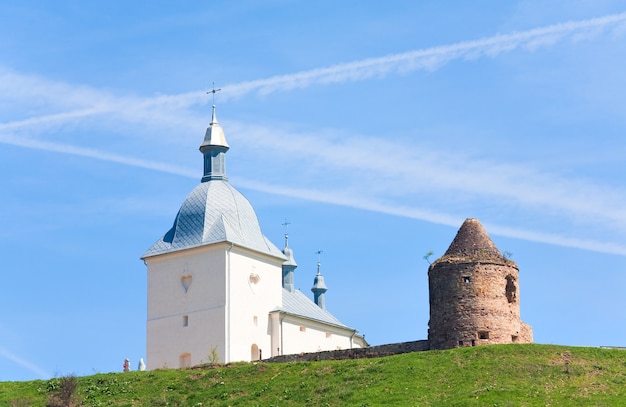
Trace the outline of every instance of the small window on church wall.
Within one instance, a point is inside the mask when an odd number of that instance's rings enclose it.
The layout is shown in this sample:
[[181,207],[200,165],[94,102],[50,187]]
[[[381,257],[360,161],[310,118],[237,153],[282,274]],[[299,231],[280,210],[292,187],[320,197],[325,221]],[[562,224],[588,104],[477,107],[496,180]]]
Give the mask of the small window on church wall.
[[517,343],[518,341],[518,336],[516,335],[512,335],[512,341],[513,343]]
[[304,326],[300,326],[299,328],[300,332],[306,332],[306,327]]
[[471,278],[468,276],[464,276],[463,279],[464,283],[469,283],[471,282]]
[[478,338],[482,340],[486,340],[489,339],[489,332],[487,331],[479,331],[478,334]]
[[258,318],[257,316],[253,316],[253,322],[254,326],[258,326]]
[[188,325],[188,315],[184,315],[183,318],[183,327],[187,327]]
[[325,336],[327,337],[325,338],[331,338],[332,336],[333,335],[329,332],[326,332]]

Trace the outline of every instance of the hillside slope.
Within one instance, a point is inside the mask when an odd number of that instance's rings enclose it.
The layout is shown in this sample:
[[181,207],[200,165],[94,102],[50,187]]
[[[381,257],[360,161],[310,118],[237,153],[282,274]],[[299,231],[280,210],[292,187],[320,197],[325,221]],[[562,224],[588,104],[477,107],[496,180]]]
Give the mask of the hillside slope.
[[[371,359],[289,363],[245,363],[199,369],[100,374],[78,378],[77,400],[84,406],[375,406],[547,406],[626,406],[626,350],[538,345],[495,345],[480,347],[421,352]],[[51,393],[59,389],[60,378],[47,381],[15,382],[0,383],[0,406],[45,406]]]

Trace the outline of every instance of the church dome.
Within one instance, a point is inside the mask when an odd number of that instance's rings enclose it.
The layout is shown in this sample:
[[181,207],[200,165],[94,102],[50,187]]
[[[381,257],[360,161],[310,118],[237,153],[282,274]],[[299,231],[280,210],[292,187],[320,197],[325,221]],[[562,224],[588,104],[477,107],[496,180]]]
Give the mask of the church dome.
[[226,180],[224,155],[228,147],[224,134],[215,117],[215,106],[213,106],[213,117],[200,149],[204,156],[205,165],[204,176],[201,183],[195,187],[182,204],[171,229],[158,241],[144,253],[143,258],[180,250],[222,242],[228,242],[260,252],[284,259],[284,254],[262,234],[256,214],[250,202]]
[[285,266],[293,266],[293,268],[297,267],[297,264],[294,257],[293,250],[286,243],[285,247],[282,252],[287,259],[283,264]]
[[262,234],[256,214],[250,202],[238,191],[226,181],[220,180],[215,180],[208,182],[204,182],[195,187],[181,206],[171,229],[145,253],[143,258],[174,251],[221,242],[230,242],[257,251],[279,257],[283,257],[282,253]]

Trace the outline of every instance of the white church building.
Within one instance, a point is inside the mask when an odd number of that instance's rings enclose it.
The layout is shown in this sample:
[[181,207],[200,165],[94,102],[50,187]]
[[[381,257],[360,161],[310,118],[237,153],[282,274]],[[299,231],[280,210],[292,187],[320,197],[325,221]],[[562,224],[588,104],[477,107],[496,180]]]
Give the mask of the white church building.
[[225,155],[229,148],[223,130],[217,121],[213,105],[212,119],[200,148],[204,158],[204,174],[199,185],[194,188],[182,204],[171,229],[141,256],[147,266],[147,369],[182,368],[210,362],[252,361],[279,355],[367,347],[366,340],[356,330],[345,325],[325,309],[324,298],[326,288],[319,266],[313,284],[314,302],[294,287],[294,271],[297,266],[286,237],[285,248],[281,251],[262,234],[256,214],[250,202],[228,182],[225,169]]

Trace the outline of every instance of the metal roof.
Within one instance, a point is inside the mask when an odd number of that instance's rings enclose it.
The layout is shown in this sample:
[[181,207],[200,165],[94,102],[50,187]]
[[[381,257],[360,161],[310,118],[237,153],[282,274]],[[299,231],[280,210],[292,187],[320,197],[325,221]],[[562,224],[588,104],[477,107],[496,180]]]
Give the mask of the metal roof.
[[222,128],[218,122],[216,116],[216,108],[214,104],[212,107],[212,119],[210,124],[206,130],[205,136],[199,150],[203,152],[211,146],[221,146],[226,148],[230,148],[226,140],[224,132]]
[[228,242],[283,259],[286,259],[282,252],[262,234],[256,214],[249,201],[238,191],[225,180],[212,180],[207,182],[203,182],[194,188],[181,206],[171,229],[145,252],[141,258],[144,258],[189,248],[223,242]]
[[329,312],[321,308],[299,290],[291,292],[287,290],[283,289],[283,293],[282,297],[283,301],[283,306],[273,311],[277,311],[304,318],[340,327],[345,329],[354,330],[341,322]]

